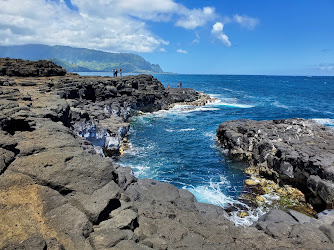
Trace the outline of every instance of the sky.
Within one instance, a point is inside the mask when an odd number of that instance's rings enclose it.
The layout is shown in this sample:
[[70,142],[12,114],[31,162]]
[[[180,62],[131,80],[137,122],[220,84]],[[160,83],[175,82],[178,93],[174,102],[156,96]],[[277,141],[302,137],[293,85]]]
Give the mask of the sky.
[[334,0],[136,0],[0,0],[0,45],[44,44],[51,45],[62,45],[100,50],[110,52],[127,52],[139,54],[152,63],[158,63],[165,72],[192,74],[240,74],[291,75],[334,75]]

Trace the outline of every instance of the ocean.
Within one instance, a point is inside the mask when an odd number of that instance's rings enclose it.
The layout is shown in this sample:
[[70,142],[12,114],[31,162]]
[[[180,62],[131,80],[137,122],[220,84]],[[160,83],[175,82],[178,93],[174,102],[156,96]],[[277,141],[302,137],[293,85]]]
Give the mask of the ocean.
[[[156,180],[170,183],[193,193],[199,202],[209,203],[225,207],[243,202],[238,199],[243,190],[243,182],[246,177],[244,170],[247,164],[233,161],[227,156],[219,145],[216,138],[216,130],[220,123],[228,120],[243,119],[266,120],[290,118],[297,117],[301,118],[312,119],[324,125],[334,127],[334,77],[278,76],[211,75],[185,75],[181,74],[169,75],[153,75],[165,86],[176,87],[180,81],[183,87],[206,92],[218,100],[203,107],[177,106],[167,111],[160,111],[141,116],[131,118],[130,147],[119,160],[120,165],[132,167],[137,178],[151,178]],[[251,215],[243,219],[232,213],[232,220],[238,225],[249,225],[266,211],[260,208],[249,208]]]

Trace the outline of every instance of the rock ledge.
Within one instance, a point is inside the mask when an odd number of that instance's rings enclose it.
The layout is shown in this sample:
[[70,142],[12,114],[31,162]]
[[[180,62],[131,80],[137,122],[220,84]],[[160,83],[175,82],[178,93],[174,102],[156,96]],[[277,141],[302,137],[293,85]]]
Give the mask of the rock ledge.
[[237,159],[249,161],[250,165],[255,167],[259,174],[267,178],[272,179],[282,184],[289,184],[299,189],[305,194],[308,201],[319,211],[328,208],[333,208],[334,198],[334,130],[318,124],[312,120],[296,119],[265,121],[239,120],[223,122],[217,129],[217,136],[222,146],[228,150],[229,155]]

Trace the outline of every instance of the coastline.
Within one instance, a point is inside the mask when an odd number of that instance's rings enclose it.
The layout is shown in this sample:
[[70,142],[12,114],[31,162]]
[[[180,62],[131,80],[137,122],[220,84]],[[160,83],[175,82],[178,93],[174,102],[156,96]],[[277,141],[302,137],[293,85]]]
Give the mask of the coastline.
[[[1,123],[2,133],[1,148],[4,160],[1,170],[1,218],[4,223],[1,228],[2,237],[0,247],[35,246],[35,249],[54,246],[67,249],[103,249],[107,248],[124,249],[132,247],[138,249],[161,249],[174,248],[189,249],[250,248],[300,247],[315,248],[320,246],[329,248],[333,246],[328,237],[316,228],[317,236],[313,236],[301,225],[300,221],[294,220],[294,237],[276,237],[269,231],[250,228],[236,227],[226,218],[227,214],[221,207],[197,202],[194,196],[186,190],[179,190],[173,185],[147,179],[137,180],[131,173],[131,168],[120,167],[109,158],[96,154],[93,144],[76,135],[79,131],[91,138],[112,157],[117,155],[128,126],[127,122],[129,107],[145,112],[167,108],[171,101],[167,92],[157,80],[150,76],[123,77],[118,79],[102,77],[85,77],[69,74],[61,76],[11,77],[1,77],[1,94],[2,106]],[[198,96],[191,90],[181,89],[181,96],[189,96],[182,92],[187,91],[194,102]],[[299,242],[294,241],[302,234],[307,237]],[[266,227],[270,225],[268,216]]]

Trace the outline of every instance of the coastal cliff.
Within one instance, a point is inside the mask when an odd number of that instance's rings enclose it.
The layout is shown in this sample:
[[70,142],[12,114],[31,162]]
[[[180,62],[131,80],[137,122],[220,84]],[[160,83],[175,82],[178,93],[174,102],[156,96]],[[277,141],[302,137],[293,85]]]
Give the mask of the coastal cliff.
[[[59,75],[51,70],[49,76],[37,75],[33,77],[28,72],[24,78],[16,73],[0,76],[0,143],[1,147],[0,176],[0,249],[184,249],[232,249],[259,248],[263,249],[288,248],[333,248],[333,232],[327,216],[302,224],[307,218],[296,212],[273,211],[261,219],[261,223],[251,228],[235,227],[221,207],[197,202],[195,197],[187,190],[179,190],[173,185],[148,179],[138,180],[133,176],[131,168],[118,166],[112,159],[118,155],[129,126],[127,118],[138,113],[166,109],[174,102],[193,102],[201,99],[199,103],[205,103],[203,95],[193,90],[188,89],[166,90],[161,83],[151,76],[144,75],[115,78],[107,77],[83,77],[73,74]],[[20,69],[20,61],[15,61],[16,67]],[[31,62],[31,71],[35,72],[36,68]],[[55,64],[50,64],[48,68],[58,68]],[[1,72],[7,72],[7,68],[3,67]]]

